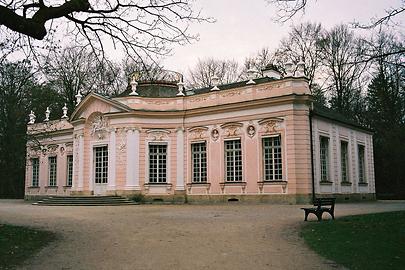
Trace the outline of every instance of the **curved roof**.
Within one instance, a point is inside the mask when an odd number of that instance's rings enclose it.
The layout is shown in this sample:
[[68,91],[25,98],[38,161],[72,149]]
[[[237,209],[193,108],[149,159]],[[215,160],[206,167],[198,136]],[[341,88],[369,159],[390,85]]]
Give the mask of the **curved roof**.
[[[174,97],[176,96],[178,92],[178,88],[176,83],[172,82],[164,81],[145,81],[141,82],[138,82],[138,84],[136,92],[138,93],[140,97],[151,97],[155,98],[170,97]],[[116,96],[117,97],[123,97],[128,96],[132,92],[131,87],[132,86],[128,85],[125,91]]]

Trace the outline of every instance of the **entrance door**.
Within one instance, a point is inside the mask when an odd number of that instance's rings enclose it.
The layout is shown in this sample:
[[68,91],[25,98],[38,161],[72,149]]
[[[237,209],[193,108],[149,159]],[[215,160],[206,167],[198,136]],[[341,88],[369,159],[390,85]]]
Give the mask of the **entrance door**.
[[94,195],[104,195],[106,192],[108,181],[108,146],[102,146],[98,147],[94,147],[94,151]]

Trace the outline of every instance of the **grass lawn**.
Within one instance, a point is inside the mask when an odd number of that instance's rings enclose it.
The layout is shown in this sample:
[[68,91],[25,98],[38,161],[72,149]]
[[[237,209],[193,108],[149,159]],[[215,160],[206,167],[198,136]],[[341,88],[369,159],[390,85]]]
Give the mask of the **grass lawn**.
[[54,233],[24,227],[9,225],[0,224],[0,269],[12,269],[19,265],[24,260],[31,256],[56,238]]
[[344,266],[350,269],[365,269],[369,270],[398,269],[405,269],[405,211],[393,212],[353,216],[319,222],[310,222],[305,224],[302,229],[301,235],[309,246],[319,254]]

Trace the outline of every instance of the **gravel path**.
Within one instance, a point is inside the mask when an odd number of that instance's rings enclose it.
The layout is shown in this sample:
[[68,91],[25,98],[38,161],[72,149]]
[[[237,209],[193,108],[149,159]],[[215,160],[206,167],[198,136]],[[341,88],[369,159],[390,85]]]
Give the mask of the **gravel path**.
[[[33,206],[23,201],[11,200],[0,200],[0,223],[6,223],[30,226],[57,232],[60,239],[42,250],[34,257],[25,262],[21,269],[135,269],[146,270],[173,269],[177,270],[192,269],[343,269],[333,263],[322,258],[307,248],[299,236],[299,226],[303,224],[303,212],[298,205],[266,205],[262,204],[252,205],[241,204],[215,205],[148,205],[96,207],[77,207]],[[401,210],[405,210],[405,201],[350,204],[338,204],[335,211],[337,216],[365,213]]]

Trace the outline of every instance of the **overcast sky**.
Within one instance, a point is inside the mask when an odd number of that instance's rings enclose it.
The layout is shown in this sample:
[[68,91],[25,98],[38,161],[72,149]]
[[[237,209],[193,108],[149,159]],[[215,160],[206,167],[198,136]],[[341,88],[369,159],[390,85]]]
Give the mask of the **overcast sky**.
[[[275,14],[275,7],[267,4],[265,0],[196,0],[196,6],[201,8],[204,15],[216,18],[216,23],[193,24],[190,29],[192,33],[199,33],[200,40],[188,45],[175,47],[172,56],[167,57],[163,62],[165,68],[185,73],[190,67],[194,66],[198,59],[210,57],[221,59],[234,59],[241,62],[245,57],[253,54],[264,46],[275,48],[279,42],[288,32],[292,23],[297,24],[308,21],[321,23],[324,27],[329,28],[337,24],[353,22],[354,20],[365,23],[369,22],[370,18],[384,15],[384,10],[393,7],[398,7],[403,0],[309,0],[309,5],[304,15],[300,14],[295,17],[293,21],[281,25],[273,21]],[[405,16],[401,15],[396,19],[403,24],[396,28],[404,34],[404,26]]]

